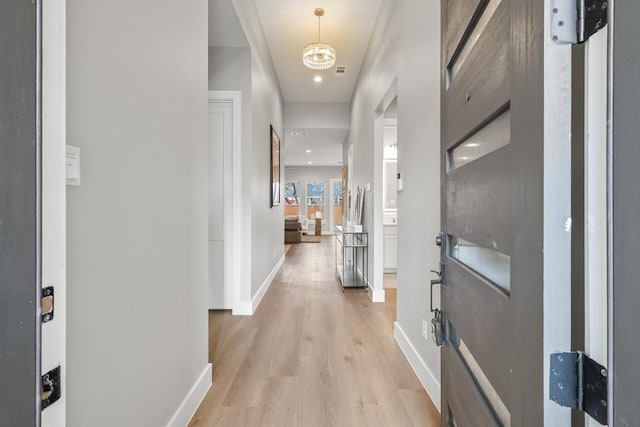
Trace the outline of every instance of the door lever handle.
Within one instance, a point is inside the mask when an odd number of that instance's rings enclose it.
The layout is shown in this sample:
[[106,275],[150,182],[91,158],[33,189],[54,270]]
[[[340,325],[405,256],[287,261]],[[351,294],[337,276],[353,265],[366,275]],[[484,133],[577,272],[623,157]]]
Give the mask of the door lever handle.
[[[436,279],[432,279],[430,282],[430,311],[435,313],[438,309],[433,308],[433,289],[434,285],[437,285],[442,284],[442,274],[440,271],[430,270],[430,272],[434,273],[438,276]],[[441,263],[441,269],[444,267]]]

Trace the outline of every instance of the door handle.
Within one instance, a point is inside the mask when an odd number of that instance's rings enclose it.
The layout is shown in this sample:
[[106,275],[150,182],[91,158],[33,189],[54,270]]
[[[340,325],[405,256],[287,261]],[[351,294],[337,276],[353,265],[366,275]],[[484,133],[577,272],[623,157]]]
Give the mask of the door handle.
[[430,312],[434,312],[439,309],[437,309],[433,307],[433,291],[434,285],[441,285],[443,284],[444,276],[443,278],[444,272],[444,265],[441,261],[439,264],[440,271],[432,270],[429,271],[433,273],[434,273],[438,276],[436,279],[432,279],[430,282]]
[[443,285],[444,264],[440,261],[440,271],[430,270],[439,277],[430,281],[430,309],[434,316],[431,320],[431,331],[435,342],[438,347],[444,346],[444,331],[443,318],[441,310],[433,307],[433,289],[435,285]]

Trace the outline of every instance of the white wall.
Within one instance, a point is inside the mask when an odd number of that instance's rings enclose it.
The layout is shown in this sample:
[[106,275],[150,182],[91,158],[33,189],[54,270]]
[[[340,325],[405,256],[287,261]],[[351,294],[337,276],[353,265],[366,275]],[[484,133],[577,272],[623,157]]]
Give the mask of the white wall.
[[328,166],[297,166],[293,167],[286,167],[284,181],[297,181],[300,185],[300,215],[305,215],[306,211],[306,183],[313,182],[325,182],[325,217],[322,229],[323,234],[333,234],[334,230],[330,230],[329,217],[329,213],[333,206],[332,205],[330,183],[331,178],[341,180],[342,167]]
[[68,362],[67,368],[68,426],[164,426],[169,422],[202,374],[205,387],[210,383],[207,367],[207,0],[177,2],[165,0],[113,1],[67,0],[67,66],[68,74],[67,107],[68,143],[81,147],[81,187],[68,187]]
[[318,129],[348,129],[350,124],[350,105],[346,103],[299,102],[287,102],[285,105],[285,125],[287,129],[305,128]]
[[[398,109],[398,170],[403,173],[404,189],[398,196],[398,297],[396,337],[435,403],[439,406],[440,352],[431,341],[426,343],[421,335],[421,319],[429,319],[429,270],[438,267],[439,251],[433,241],[440,228],[439,147],[440,129],[439,103],[440,19],[440,2],[436,0],[417,2],[409,0],[384,0],[352,102],[350,131],[344,148],[354,145],[353,188],[374,182],[374,112],[397,77]],[[373,190],[365,195],[365,229],[373,233]],[[370,248],[369,259],[374,259],[375,252],[381,248]],[[373,268],[370,262],[370,278]],[[370,242],[375,236],[369,235]]]
[[[274,270],[284,258],[283,229],[283,205],[270,208],[271,187],[270,176],[270,125],[273,125],[282,141],[281,152],[284,152],[284,128],[283,119],[284,103],[277,77],[256,8],[254,0],[233,0],[237,12],[251,49],[251,143],[242,164],[250,164],[249,168],[243,168],[243,181],[250,183],[250,190],[247,194],[251,204],[251,220],[245,224],[251,225],[251,299],[253,300],[264,291]],[[281,185],[284,168],[281,158]]]

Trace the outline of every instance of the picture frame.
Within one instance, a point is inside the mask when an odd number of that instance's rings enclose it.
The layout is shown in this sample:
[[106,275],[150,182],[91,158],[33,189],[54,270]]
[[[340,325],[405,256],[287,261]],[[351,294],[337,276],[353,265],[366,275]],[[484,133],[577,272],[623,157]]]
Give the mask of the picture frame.
[[280,138],[272,125],[270,125],[270,178],[270,189],[271,207],[280,206],[280,146]]

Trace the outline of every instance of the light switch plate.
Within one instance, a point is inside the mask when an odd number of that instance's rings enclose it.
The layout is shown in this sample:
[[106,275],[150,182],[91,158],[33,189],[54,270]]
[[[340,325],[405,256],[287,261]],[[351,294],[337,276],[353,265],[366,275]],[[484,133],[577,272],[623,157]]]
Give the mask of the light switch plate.
[[66,184],[72,186],[80,186],[80,148],[74,146],[66,145],[66,158],[65,162],[66,168]]

